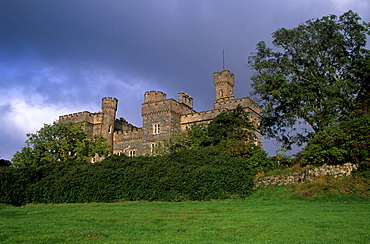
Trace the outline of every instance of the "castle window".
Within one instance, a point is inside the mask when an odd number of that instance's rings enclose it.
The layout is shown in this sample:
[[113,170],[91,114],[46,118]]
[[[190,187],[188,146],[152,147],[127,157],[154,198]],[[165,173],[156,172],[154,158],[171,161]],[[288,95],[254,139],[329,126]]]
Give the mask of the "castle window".
[[108,134],[109,132],[111,135],[112,131],[112,125],[110,125],[108,130]]
[[156,145],[156,143],[151,143],[150,146],[150,152],[153,153],[154,148]]
[[160,124],[158,123],[154,123],[153,126],[153,133],[154,135],[159,134],[160,134]]
[[130,150],[129,153],[129,157],[135,157],[136,155],[136,150]]
[[221,89],[219,92],[219,96],[222,97],[223,97],[223,91]]

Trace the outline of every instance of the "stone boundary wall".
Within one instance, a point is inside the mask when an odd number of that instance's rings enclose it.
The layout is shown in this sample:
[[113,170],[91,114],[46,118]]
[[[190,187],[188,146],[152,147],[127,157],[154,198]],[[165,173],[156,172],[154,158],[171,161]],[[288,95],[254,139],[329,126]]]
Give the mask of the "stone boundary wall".
[[255,178],[255,183],[256,187],[264,187],[272,185],[277,186],[290,184],[295,183],[308,183],[313,181],[315,177],[319,176],[332,175],[336,177],[350,176],[352,171],[358,168],[358,165],[349,163],[342,165],[324,165],[320,167],[309,169],[299,172],[293,172],[288,174],[268,176],[257,178]]

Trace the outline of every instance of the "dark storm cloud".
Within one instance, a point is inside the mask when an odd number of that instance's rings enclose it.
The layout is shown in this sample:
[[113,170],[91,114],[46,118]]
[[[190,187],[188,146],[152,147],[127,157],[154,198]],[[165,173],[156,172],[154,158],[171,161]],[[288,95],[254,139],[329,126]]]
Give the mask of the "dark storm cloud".
[[[119,99],[119,109],[117,115],[126,117],[129,121],[140,126],[140,106],[145,90],[161,90],[167,93],[168,97],[176,97],[177,93],[182,90],[194,97],[194,104],[196,111],[211,109],[214,97],[212,73],[222,69],[222,50],[225,50],[225,68],[231,70],[236,76],[235,96],[240,97],[247,96],[250,91],[249,78],[253,71],[245,67],[248,55],[255,50],[256,43],[261,40],[270,41],[272,32],[282,27],[292,28],[309,19],[330,14],[339,15],[350,8],[358,12],[364,20],[369,21],[369,3],[365,0],[292,0],[228,1],[214,0],[194,1],[190,0],[174,1],[127,1],[119,0],[99,1],[83,0],[73,1],[61,0],[57,1],[41,0],[2,0],[0,4],[0,93],[4,98],[0,106],[16,106],[5,99],[18,99],[31,107],[36,105],[49,111],[72,113],[81,110],[99,111],[102,96],[113,96]],[[0,127],[0,144],[5,134]],[[11,117],[1,122],[6,123]],[[5,153],[0,150],[0,156]]]

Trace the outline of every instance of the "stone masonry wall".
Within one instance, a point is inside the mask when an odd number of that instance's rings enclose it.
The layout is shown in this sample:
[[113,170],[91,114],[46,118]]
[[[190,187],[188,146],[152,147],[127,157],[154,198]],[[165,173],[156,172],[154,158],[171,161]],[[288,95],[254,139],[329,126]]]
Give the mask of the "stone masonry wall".
[[330,175],[334,175],[337,177],[349,176],[353,170],[357,169],[359,165],[349,163],[342,165],[325,165],[313,169],[309,169],[299,172],[293,172],[288,174],[268,176],[257,178],[255,179],[255,183],[256,187],[264,187],[272,185],[277,186],[290,184],[295,183],[308,183],[313,181],[315,177],[320,176]]

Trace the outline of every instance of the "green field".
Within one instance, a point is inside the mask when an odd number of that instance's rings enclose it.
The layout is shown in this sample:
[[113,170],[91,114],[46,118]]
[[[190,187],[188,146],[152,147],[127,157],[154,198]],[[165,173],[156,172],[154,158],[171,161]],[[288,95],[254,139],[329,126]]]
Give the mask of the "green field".
[[278,188],[271,190],[261,191],[244,200],[239,199],[224,201],[196,202],[128,202],[76,204],[31,204],[20,207],[15,207],[7,205],[0,205],[0,242],[5,243],[235,243],[370,243],[370,201],[343,201],[329,202],[325,200],[299,200],[285,194],[284,189]]

